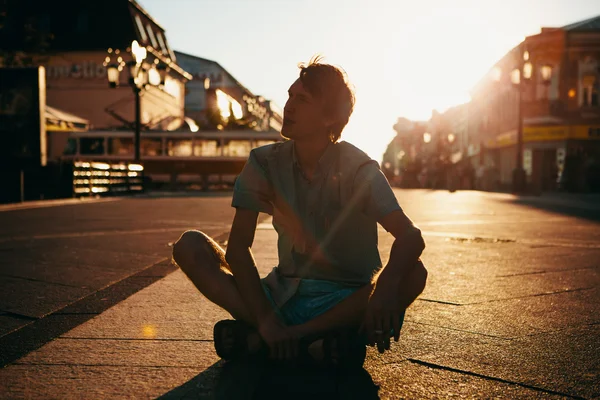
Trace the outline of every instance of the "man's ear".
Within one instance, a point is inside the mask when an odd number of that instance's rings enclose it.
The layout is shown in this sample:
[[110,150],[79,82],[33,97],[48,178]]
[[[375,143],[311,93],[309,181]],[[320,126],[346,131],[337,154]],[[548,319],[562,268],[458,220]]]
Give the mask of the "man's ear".
[[338,120],[335,114],[332,110],[325,108],[323,112],[323,120],[325,125],[330,128],[334,126],[338,121]]

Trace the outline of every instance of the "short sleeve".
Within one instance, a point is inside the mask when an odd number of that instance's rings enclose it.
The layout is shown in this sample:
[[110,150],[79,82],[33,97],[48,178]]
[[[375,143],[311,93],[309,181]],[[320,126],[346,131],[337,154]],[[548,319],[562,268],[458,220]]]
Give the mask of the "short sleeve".
[[360,205],[364,213],[378,221],[393,211],[401,210],[399,203],[388,181],[376,162],[370,162],[361,167],[358,171],[354,183],[354,193],[358,196]]
[[232,206],[236,208],[242,208],[269,214],[273,213],[272,200],[273,196],[268,174],[266,168],[260,164],[255,152],[253,149],[242,171],[235,181],[232,202]]

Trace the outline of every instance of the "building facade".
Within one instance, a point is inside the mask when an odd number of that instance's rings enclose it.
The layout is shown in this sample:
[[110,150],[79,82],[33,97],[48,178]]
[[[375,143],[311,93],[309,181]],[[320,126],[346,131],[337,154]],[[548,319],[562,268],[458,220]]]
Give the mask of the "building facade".
[[[575,191],[600,190],[598,181],[600,158],[600,16],[559,28],[543,28],[539,34],[528,37],[503,57],[471,92],[472,101],[469,105],[468,138],[467,152],[475,168],[484,168],[491,171],[493,189],[505,189],[510,187],[513,172],[517,165],[518,120],[522,117],[523,165],[526,172],[529,187],[535,191],[544,191],[561,189]],[[517,79],[513,71],[521,65],[523,76]]]
[[253,94],[231,75],[228,71],[215,61],[180,52],[176,52],[177,59],[184,69],[192,74],[193,80],[187,82],[185,90],[185,115],[197,122],[200,127],[207,127],[211,129],[249,129],[262,132],[271,130],[279,132],[282,125],[282,112],[273,102]]
[[412,188],[421,187],[418,179],[418,175],[422,167],[422,158],[423,150],[426,145],[423,141],[423,136],[427,131],[428,122],[418,121],[414,121],[404,118],[399,118],[392,128],[396,131],[396,135],[389,143],[382,159],[381,168],[388,179],[393,185],[408,188]]
[[[100,2],[85,2],[74,0],[63,0],[58,8],[56,3],[32,0],[14,1],[8,0],[7,22],[0,31],[3,65],[31,64],[44,66],[46,70],[47,102],[50,106],[75,114],[89,121],[93,130],[132,130],[134,118],[134,96],[128,82],[126,63],[133,59],[131,49],[134,39],[146,50],[147,56],[142,65],[150,79],[156,79],[158,65],[164,66],[167,70],[163,85],[148,85],[141,95],[141,116],[142,130],[176,130],[184,125],[184,108],[185,84],[192,77],[179,66],[174,53],[169,45],[164,29],[134,0],[107,0]],[[110,89],[107,74],[107,66],[114,63],[120,67],[120,86]],[[35,45],[31,45],[31,38],[21,31],[28,24],[35,33]]]

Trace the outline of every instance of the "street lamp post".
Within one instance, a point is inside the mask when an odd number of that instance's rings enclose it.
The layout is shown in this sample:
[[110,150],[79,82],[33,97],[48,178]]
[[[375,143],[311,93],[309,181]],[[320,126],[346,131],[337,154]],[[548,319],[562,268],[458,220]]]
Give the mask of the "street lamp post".
[[525,82],[531,78],[532,66],[529,60],[529,54],[526,50],[521,58],[519,67],[514,70],[511,77],[513,84],[517,85],[518,101],[517,120],[518,118],[517,135],[516,162],[516,166],[513,172],[512,180],[514,193],[521,193],[525,192],[526,186],[526,172],[523,165],[523,94],[525,87]]
[[[134,163],[140,163],[141,159],[140,153],[141,133],[141,92],[145,89],[148,84],[157,85],[164,85],[166,76],[168,72],[169,67],[162,63],[155,62],[149,71],[144,65],[147,55],[147,51],[145,47],[140,46],[135,39],[131,45],[131,52],[133,59],[125,63],[120,56],[118,59],[119,63],[112,63],[107,66],[107,74],[110,88],[115,88],[120,85],[119,74],[125,64],[129,73],[128,82],[133,91],[135,100],[135,114],[134,131],[135,135],[134,142]],[[159,81],[151,78],[158,75]],[[109,49],[109,55],[113,50]],[[154,75],[150,74],[154,71]]]
[[[518,105],[517,116],[518,120],[517,131],[516,166],[513,172],[512,180],[514,193],[525,193],[527,178],[523,163],[523,129],[524,123],[523,102],[524,92],[526,87],[526,83],[530,81],[533,74],[533,65],[530,61],[530,54],[526,49],[520,58],[519,66],[512,71],[511,76],[511,80],[517,89],[518,99],[517,97]],[[544,84],[548,84],[552,76],[552,67],[548,65],[543,65],[540,70],[540,76]],[[497,81],[500,78],[494,77]]]

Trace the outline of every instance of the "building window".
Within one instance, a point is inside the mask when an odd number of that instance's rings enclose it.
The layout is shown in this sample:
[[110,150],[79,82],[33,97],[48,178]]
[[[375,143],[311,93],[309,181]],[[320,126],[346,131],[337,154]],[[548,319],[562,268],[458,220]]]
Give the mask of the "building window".
[[167,142],[167,155],[170,156],[181,157],[192,156],[192,141],[183,139],[169,139]]
[[582,85],[582,106],[599,106],[599,94],[598,81],[595,76],[591,75],[583,76]]
[[154,33],[150,24],[148,24],[146,25],[148,36],[152,45],[155,49],[158,49],[158,45],[155,35],[154,37]]
[[129,138],[109,138],[108,147],[108,155],[120,155],[124,156],[134,154],[134,144],[133,139]]
[[75,138],[68,138],[65,148],[63,152],[64,155],[75,155],[77,152],[77,139]]
[[80,138],[80,154],[85,155],[100,155],[104,154],[104,138]]
[[249,140],[225,140],[223,151],[223,156],[236,157],[248,157],[250,153],[251,149],[251,144]]
[[194,141],[193,156],[210,157],[214,157],[220,155],[220,151],[218,149],[218,142],[215,140],[202,139],[198,139]]
[[146,42],[148,38],[146,32],[145,32],[143,24],[139,15],[135,15],[135,20],[139,34],[140,34],[140,38],[142,42]]
[[159,138],[142,138],[140,144],[141,150],[141,154],[147,156],[162,156],[162,140]]

